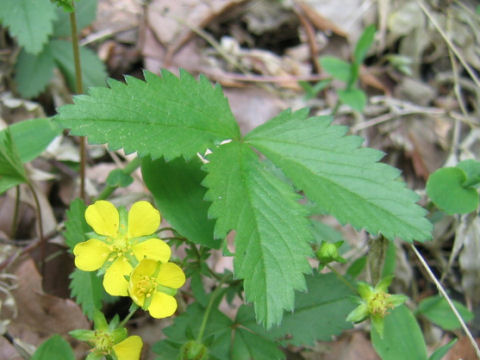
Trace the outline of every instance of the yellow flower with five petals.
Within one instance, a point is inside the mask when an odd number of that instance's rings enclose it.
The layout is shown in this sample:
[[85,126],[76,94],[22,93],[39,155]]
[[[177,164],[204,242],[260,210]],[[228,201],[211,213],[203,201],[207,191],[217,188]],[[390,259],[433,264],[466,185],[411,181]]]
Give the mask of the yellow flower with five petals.
[[91,239],[77,244],[73,250],[75,257],[75,265],[82,271],[95,271],[102,268],[106,271],[103,281],[104,289],[110,294],[116,296],[128,296],[128,280],[124,277],[130,275],[133,269],[142,259],[147,258],[166,263],[170,259],[171,249],[167,244],[153,235],[160,225],[160,214],[148,201],[141,201],[134,203],[127,214],[125,209],[121,207],[117,210],[113,204],[107,201],[101,200],[91,205],[86,209],[85,216],[86,221],[93,229],[95,233]]
[[177,302],[174,296],[178,288],[182,287],[185,282],[185,274],[179,266],[170,262],[164,263],[150,259],[143,259],[133,271],[130,277],[128,292],[135,303],[144,309],[149,311],[150,315],[155,318],[164,318],[173,315],[177,308]]

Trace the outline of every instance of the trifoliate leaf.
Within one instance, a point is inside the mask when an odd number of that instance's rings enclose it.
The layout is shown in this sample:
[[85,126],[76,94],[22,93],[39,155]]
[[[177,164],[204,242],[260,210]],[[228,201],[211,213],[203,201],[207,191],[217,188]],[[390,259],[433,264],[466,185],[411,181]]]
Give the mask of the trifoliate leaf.
[[163,215],[175,230],[192,242],[212,248],[220,248],[220,240],[215,240],[213,235],[214,221],[207,216],[210,203],[204,200],[206,189],[200,185],[206,173],[201,170],[201,163],[198,158],[194,158],[187,162],[181,157],[168,162],[163,159],[152,160],[147,157],[142,160],[142,172],[145,183],[154,196],[156,204]]
[[101,279],[97,276],[95,272],[87,272],[77,269],[75,269],[70,276],[71,281],[69,287],[71,291],[71,295],[81,307],[84,314],[91,320],[93,319],[94,311],[96,310],[100,310],[102,306],[102,300],[104,297],[104,291]]
[[[214,360],[261,360],[265,359],[274,360],[281,360],[285,358],[284,354],[280,351],[275,343],[265,334],[265,330],[255,323],[253,309],[249,306],[240,306],[236,319],[233,321],[217,309],[213,307],[208,319],[203,338],[208,349],[209,359]],[[153,351],[158,355],[157,360],[169,360],[177,358],[182,345],[196,337],[200,328],[200,324],[206,309],[196,302],[188,307],[186,312],[175,318],[174,323],[164,330],[167,339],[154,344]]]
[[18,92],[23,96],[21,97],[30,98],[35,97],[43,91],[53,76],[53,69],[55,68],[55,64],[49,43],[47,44],[40,53],[35,55],[22,50],[19,55],[15,69],[16,74],[15,77]]
[[[417,309],[417,313],[421,314],[428,318],[429,320],[446,330],[454,330],[461,327],[460,323],[445,299],[440,296],[432,296],[421,301]],[[453,301],[455,307],[465,322],[468,322],[473,319],[473,314],[462,304],[456,301]]]
[[[104,65],[95,53],[91,50],[85,47],[80,47],[80,60],[82,71],[83,86],[85,89],[96,86],[104,86],[107,76]],[[69,86],[72,90],[76,90],[75,83],[75,69],[72,46],[72,42],[61,40],[55,40],[50,43],[56,64],[64,75]]]
[[0,21],[4,26],[8,27],[11,35],[17,38],[19,44],[24,47],[28,53],[36,54],[40,52],[51,34],[53,29],[52,23],[55,18],[55,6],[48,0],[3,0],[0,9]]
[[333,77],[345,83],[349,83],[352,75],[352,65],[345,61],[335,57],[330,56],[320,57],[319,61],[323,69],[324,70]]
[[[266,332],[271,339],[288,339],[283,342],[295,345],[313,345],[316,340],[330,341],[332,336],[340,334],[343,331],[352,327],[352,324],[345,320],[349,312],[355,307],[355,303],[351,300],[351,296],[355,294],[353,290],[345,285],[335,274],[320,274],[318,273],[314,276],[307,276],[307,282],[308,292],[296,292],[295,303],[295,310],[292,312],[286,312],[280,325],[274,327]],[[261,331],[255,325],[252,317],[249,321],[246,317],[242,322],[256,331]],[[240,310],[237,316],[237,319],[240,315]]]
[[[16,145],[17,151],[22,163],[25,163],[31,161],[42,153],[56,136],[57,136],[61,133],[61,129],[49,118],[40,118],[36,119],[30,119],[13,124],[9,126],[13,141]],[[5,138],[6,130],[2,130],[0,133],[0,142]],[[32,141],[33,137],[36,141]]]
[[235,141],[216,148],[208,157],[209,162],[205,167],[208,172],[203,184],[209,188],[205,198],[213,202],[208,214],[216,219],[215,236],[223,239],[230,230],[236,230],[234,270],[236,277],[244,279],[244,287],[247,300],[253,302],[258,321],[268,327],[281,321],[283,310],[293,311],[294,299],[294,290],[305,290],[304,273],[310,272],[311,268],[306,257],[312,254],[308,243],[312,241],[312,235],[309,230],[309,223],[305,216],[308,212],[298,202],[298,196],[289,185],[283,182],[263,165],[255,152],[246,145]]
[[58,335],[54,335],[41,344],[35,352],[31,358],[31,360],[76,360],[72,349],[68,342]]
[[275,118],[255,129],[245,137],[246,142],[254,146],[285,172],[299,190],[303,190],[308,198],[316,202],[324,211],[333,215],[342,223],[349,223],[359,229],[364,228],[372,234],[382,233],[385,237],[392,239],[399,237],[407,241],[417,240],[422,241],[430,238],[432,225],[424,216],[426,211],[416,204],[418,197],[415,193],[406,188],[404,183],[398,180],[399,170],[377,161],[384,155],[379,151],[368,148],[360,148],[362,138],[354,136],[345,136],[346,127],[330,125],[331,119],[327,117],[307,117],[308,110],[302,110],[293,113],[288,111],[282,113]]
[[73,135],[87,135],[92,143],[108,143],[112,149],[124,148],[128,152],[138,151],[140,155],[150,154],[153,159],[163,156],[168,160],[182,155],[189,158],[224,140],[240,138],[239,129],[226,100],[219,86],[213,87],[204,76],[198,82],[190,75],[182,70],[180,78],[164,70],[161,78],[149,72],[144,73],[146,82],[130,77],[126,77],[127,85],[113,80],[109,81],[110,88],[92,88],[89,96],[76,96],[74,105],[67,105],[60,108],[57,120],[63,127],[70,128]]
[[[81,30],[89,25],[95,20],[96,16],[97,4],[97,0],[82,0],[75,2],[75,10],[77,25],[77,31],[81,31]],[[57,19],[54,23],[54,28],[53,35],[56,37],[67,37],[71,36],[70,13],[66,11],[69,11],[73,10],[70,4],[73,0],[65,0],[65,6],[70,7],[67,9],[57,8]]]
[[463,185],[467,179],[466,173],[462,169],[455,167],[446,167],[437,170],[429,176],[426,187],[427,193],[433,202],[441,209],[449,214],[453,214],[457,213],[462,214],[468,213],[473,211],[479,206],[479,195],[476,189],[472,187],[465,187]]
[[367,98],[364,92],[357,88],[351,88],[343,90],[338,90],[338,96],[341,102],[349,106],[354,110],[359,112],[363,112],[367,102]]
[[375,349],[383,360],[403,360],[408,359],[427,360],[427,353],[425,343],[422,332],[415,318],[409,309],[406,306],[402,305],[391,311],[384,319],[384,333],[382,338],[373,328],[371,334],[372,342]]
[[7,129],[3,138],[0,139],[0,194],[12,187],[27,181],[26,173],[11,134],[10,129]]

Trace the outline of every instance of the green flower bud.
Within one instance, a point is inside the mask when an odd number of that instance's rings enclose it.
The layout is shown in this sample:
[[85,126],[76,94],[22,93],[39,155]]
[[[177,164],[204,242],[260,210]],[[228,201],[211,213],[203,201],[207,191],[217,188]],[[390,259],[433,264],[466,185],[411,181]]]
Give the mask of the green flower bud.
[[191,340],[183,345],[180,350],[179,360],[208,360],[208,350],[206,346],[194,340]]
[[329,263],[334,261],[343,263],[347,261],[339,255],[338,249],[342,246],[343,242],[344,241],[340,241],[335,243],[325,242],[324,240],[320,246],[320,248],[316,251],[316,255],[319,260],[321,265],[325,265]]

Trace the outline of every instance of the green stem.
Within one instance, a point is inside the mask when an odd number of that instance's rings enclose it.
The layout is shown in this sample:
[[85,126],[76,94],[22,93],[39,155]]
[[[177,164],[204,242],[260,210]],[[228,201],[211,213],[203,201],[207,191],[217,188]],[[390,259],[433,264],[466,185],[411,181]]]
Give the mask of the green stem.
[[128,322],[138,309],[139,307],[135,305],[136,306],[132,306],[129,313],[121,322],[118,326],[117,328],[123,327]]
[[31,192],[35,203],[35,207],[37,215],[37,219],[39,236],[39,244],[41,248],[41,266],[42,274],[43,274],[46,252],[46,243],[43,231],[42,216],[40,205],[40,203],[36,192],[31,182],[27,180],[27,185]]
[[197,343],[201,343],[204,333],[209,316],[210,313],[214,302],[222,290],[222,286],[223,284],[226,280],[229,275],[227,273],[220,281],[218,286],[214,291],[210,297],[206,310],[204,314],[198,335],[196,341]]
[[[77,28],[76,13],[74,9],[70,14],[71,33],[73,52],[74,64],[75,68],[75,72],[76,94],[83,94],[83,88],[82,73],[80,59],[79,43],[78,36]],[[86,137],[80,137],[80,197],[86,202],[85,182],[86,176]],[[74,4],[72,1],[72,7]]]
[[355,287],[341,274],[334,268],[331,265],[327,264],[326,267],[330,270],[347,286],[354,292],[356,293],[357,291]]
[[[126,165],[123,171],[125,174],[129,175],[139,167],[141,163],[141,159],[137,157],[136,158]],[[110,196],[118,187],[119,186],[113,186],[107,185],[97,197],[95,200],[104,200]]]
[[14,213],[13,215],[10,233],[10,237],[13,239],[15,237],[17,226],[19,210],[20,200],[20,186],[18,185],[16,186],[15,201]]

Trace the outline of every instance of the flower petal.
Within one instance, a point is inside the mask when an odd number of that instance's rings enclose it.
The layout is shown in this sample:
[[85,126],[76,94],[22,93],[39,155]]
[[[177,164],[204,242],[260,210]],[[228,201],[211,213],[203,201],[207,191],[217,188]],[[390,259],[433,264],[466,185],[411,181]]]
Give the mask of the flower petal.
[[160,270],[157,276],[157,280],[160,285],[172,288],[177,289],[184,285],[185,281],[185,275],[182,269],[177,265],[173,263],[169,262],[167,263],[161,264]]
[[155,318],[163,318],[171,316],[174,314],[177,308],[177,302],[174,297],[161,292],[155,292],[148,310],[151,316]]
[[158,228],[160,224],[160,215],[159,211],[154,208],[149,202],[145,201],[140,201],[133,204],[128,214],[128,235],[130,238],[135,237],[145,236],[153,234]]
[[112,264],[106,271],[103,282],[104,287],[107,293],[114,296],[128,296],[128,283],[124,276],[130,275],[132,271],[132,267],[125,257],[121,256],[116,259]]
[[157,265],[157,261],[149,259],[144,259],[135,267],[131,274],[129,283],[128,292],[133,301],[139,306],[143,307],[145,300],[145,293],[143,288],[144,286],[141,282],[146,276],[149,277],[155,272]]
[[140,261],[144,259],[144,258],[148,258],[166,263],[169,259],[171,255],[171,250],[169,246],[162,240],[156,238],[152,238],[137,244],[133,246],[133,251],[136,257]]
[[121,342],[113,346],[113,349],[118,360],[136,360],[140,359],[141,351],[143,344],[141,337],[135,335],[127,338]]
[[84,242],[79,243],[74,247],[73,252],[75,256],[75,264],[78,269],[85,271],[92,271],[97,270],[104,264],[108,257],[111,252],[110,246],[99,240],[95,239],[91,239]]
[[119,214],[117,210],[113,204],[107,201],[100,200],[87,207],[85,214],[85,218],[87,222],[94,230],[98,234],[107,236],[116,237],[118,232],[119,222]]

